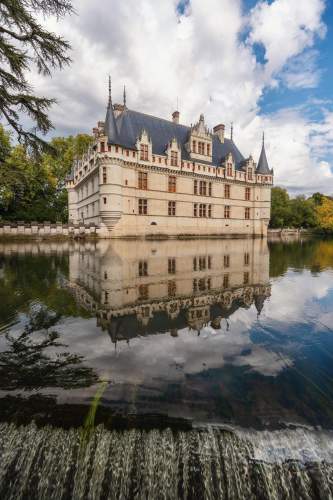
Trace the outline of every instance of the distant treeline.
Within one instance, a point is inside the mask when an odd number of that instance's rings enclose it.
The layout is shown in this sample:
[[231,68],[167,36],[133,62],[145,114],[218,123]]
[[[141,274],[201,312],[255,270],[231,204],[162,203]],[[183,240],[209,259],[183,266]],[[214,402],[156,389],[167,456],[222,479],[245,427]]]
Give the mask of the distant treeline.
[[333,198],[319,193],[314,193],[311,197],[306,197],[302,195],[292,198],[288,194],[287,190],[279,187],[272,187],[272,194],[271,215],[270,228],[307,228],[329,233],[333,232]]
[[0,220],[13,221],[34,221],[67,222],[68,215],[67,206],[67,192],[65,186],[65,180],[71,169],[74,156],[84,153],[92,139],[89,135],[82,134],[75,136],[53,138],[49,143],[50,147],[49,151],[37,156],[21,145],[13,145],[9,134],[0,124]]

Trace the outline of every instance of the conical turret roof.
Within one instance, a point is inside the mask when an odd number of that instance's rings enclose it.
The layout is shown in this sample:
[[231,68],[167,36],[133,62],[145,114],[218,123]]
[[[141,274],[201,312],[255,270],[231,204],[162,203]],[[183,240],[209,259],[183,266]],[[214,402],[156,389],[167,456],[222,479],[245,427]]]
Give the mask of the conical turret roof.
[[257,173],[264,174],[264,175],[271,174],[271,171],[269,167],[266,155],[265,148],[264,139],[264,135],[263,133],[262,147],[260,156],[258,164],[256,170]]
[[106,115],[105,122],[105,134],[108,138],[108,143],[113,144],[115,144],[119,142],[119,136],[113,109],[111,94],[111,79],[109,76],[109,97]]

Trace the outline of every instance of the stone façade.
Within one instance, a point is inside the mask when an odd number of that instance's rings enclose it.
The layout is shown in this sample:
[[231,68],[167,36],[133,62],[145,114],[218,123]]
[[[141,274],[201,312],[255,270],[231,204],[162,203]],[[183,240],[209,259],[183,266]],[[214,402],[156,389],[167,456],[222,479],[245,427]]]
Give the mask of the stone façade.
[[263,140],[261,155],[257,165],[251,157],[245,159],[238,149],[233,140],[225,137],[223,124],[218,125],[211,131],[207,128],[203,114],[195,125],[189,127],[179,123],[179,111],[174,112],[170,121],[130,110],[125,105],[112,104],[110,92],[105,122],[101,122],[93,129],[94,141],[85,155],[75,160],[71,174],[67,180],[69,199],[69,221],[75,223],[93,223],[99,227],[98,235],[107,238],[131,237],[230,236],[266,236],[270,215],[271,188],[273,183],[273,170],[269,169]]

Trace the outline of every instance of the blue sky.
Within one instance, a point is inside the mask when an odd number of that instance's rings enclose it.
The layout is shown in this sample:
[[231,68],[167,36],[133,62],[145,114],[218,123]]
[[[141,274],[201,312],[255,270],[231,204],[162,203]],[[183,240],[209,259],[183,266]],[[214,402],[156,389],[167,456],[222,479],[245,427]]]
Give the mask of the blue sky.
[[48,27],[62,34],[72,44],[72,66],[54,74],[52,80],[33,74],[34,85],[42,93],[54,95],[59,100],[52,113],[56,135],[89,132],[97,121],[104,118],[107,93],[107,74],[112,74],[114,101],[120,100],[124,83],[127,88],[127,104],[131,108],[169,119],[178,99],[181,123],[190,125],[203,113],[210,128],[222,121],[230,131],[230,123],[234,122],[234,139],[244,156],[252,155],[257,161],[260,151],[262,131],[265,130],[268,160],[275,173],[275,183],[284,187],[294,194],[318,191],[333,195],[333,66],[330,59],[333,48],[333,2],[328,0],[183,0],[125,0],[109,0],[107,5],[86,0],[73,0],[77,14],[59,24],[56,20],[47,21]]

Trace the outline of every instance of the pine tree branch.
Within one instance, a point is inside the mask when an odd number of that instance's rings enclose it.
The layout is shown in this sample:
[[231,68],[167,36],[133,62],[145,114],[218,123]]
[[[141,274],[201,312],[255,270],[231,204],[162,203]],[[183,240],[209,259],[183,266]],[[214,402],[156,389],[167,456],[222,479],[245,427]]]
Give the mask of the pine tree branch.
[[74,12],[70,0],[0,0],[0,113],[17,134],[19,141],[23,141],[29,146],[39,148],[46,143],[34,133],[23,129],[19,119],[21,114],[27,114],[36,125],[35,130],[45,134],[53,127],[48,115],[48,110],[55,100],[35,96],[25,77],[26,72],[30,70],[33,64],[37,67],[38,72],[45,75],[50,75],[52,70],[56,68],[62,69],[66,65],[70,64],[71,60],[67,53],[70,49],[70,44],[60,36],[44,29],[37,21],[36,14],[45,16],[54,15],[61,18],[66,14]]

